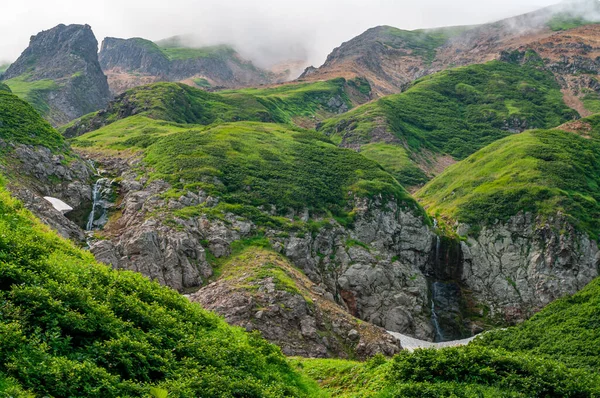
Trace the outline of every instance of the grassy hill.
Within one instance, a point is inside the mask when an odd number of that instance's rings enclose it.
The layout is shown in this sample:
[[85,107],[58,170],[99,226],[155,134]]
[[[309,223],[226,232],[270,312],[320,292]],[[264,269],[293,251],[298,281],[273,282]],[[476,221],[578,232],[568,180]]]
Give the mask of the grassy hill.
[[[320,130],[341,146],[360,147],[365,156],[379,162],[402,183],[409,186],[422,184],[435,174],[437,159],[445,154],[456,160],[460,160],[494,141],[526,128],[552,128],[576,117],[576,113],[565,105],[558,85],[551,74],[536,69],[532,66],[523,66],[500,62],[491,62],[486,64],[469,66],[445,71],[418,80],[404,93],[385,97],[375,102],[361,106],[345,114],[325,121]],[[535,63],[536,58],[532,54],[530,62]]]
[[6,86],[0,85],[0,138],[5,141],[17,144],[36,145],[43,146],[55,151],[65,149],[65,139],[47,122],[28,103],[11,93],[10,89],[6,90]]
[[600,215],[600,148],[599,135],[591,129],[592,123],[597,130],[599,118],[594,117],[580,122],[591,127],[581,134],[559,130],[533,130],[498,141],[477,152],[465,160],[449,168],[417,193],[417,197],[430,213],[446,219],[466,223],[474,226],[492,223],[498,220],[506,220],[520,211],[530,212],[544,216],[553,216],[560,212],[570,220],[572,224],[596,237],[600,231],[599,219]]
[[309,396],[312,387],[291,368],[278,349],[256,336],[226,325],[224,321],[192,304],[175,292],[132,272],[118,272],[97,263],[89,253],[82,251],[44,227],[2,188],[0,189],[0,299],[3,303],[0,326],[0,394],[16,394],[20,388],[39,396],[76,396],[99,397],[146,396],[156,393],[150,389],[157,386],[175,396],[254,396],[258,397]]
[[351,216],[352,209],[348,208],[349,195],[385,195],[416,208],[416,203],[398,183],[375,163],[349,150],[338,148],[319,133],[272,123],[238,122],[206,127],[175,124],[134,116],[77,138],[72,143],[77,147],[111,150],[142,151],[145,165],[152,169],[151,178],[161,178],[173,184],[170,195],[179,197],[183,191],[202,189],[211,195],[220,197],[222,202],[215,208],[194,207],[184,211],[189,215],[226,211],[248,216],[258,221],[279,224],[278,218],[263,219],[256,206],[274,206],[281,214],[291,208],[300,210],[306,207],[319,214],[327,214],[344,219]]
[[72,122],[61,129],[67,137],[74,137],[94,130],[133,115],[142,115],[155,119],[179,123],[190,123],[206,125],[226,122],[251,121],[285,123],[302,122],[302,118],[310,118],[330,116],[336,111],[327,103],[333,98],[339,98],[346,107],[352,107],[352,100],[347,92],[351,90],[354,97],[361,95],[353,93],[365,90],[364,82],[358,80],[349,82],[343,79],[336,79],[324,82],[293,84],[272,88],[233,90],[220,93],[211,93],[179,83],[158,83],[134,88],[126,92],[113,101],[105,111],[92,113]]

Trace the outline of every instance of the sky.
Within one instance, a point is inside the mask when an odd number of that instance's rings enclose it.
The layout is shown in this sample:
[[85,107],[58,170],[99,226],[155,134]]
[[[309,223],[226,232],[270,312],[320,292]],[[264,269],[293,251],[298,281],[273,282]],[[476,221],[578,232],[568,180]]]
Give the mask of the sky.
[[317,66],[321,65],[332,49],[369,28],[380,25],[389,25],[403,29],[414,29],[430,27],[480,24],[516,15],[560,2],[557,0],[302,0],[93,0],[0,0],[2,23],[0,27],[0,64],[15,60],[28,44],[30,36],[53,27],[60,23],[90,24],[99,42],[106,36],[127,38],[136,37],[158,40],[176,35],[194,35],[200,44],[232,44],[245,56],[251,59],[260,66],[266,67],[281,61],[293,59],[306,59],[308,63]]

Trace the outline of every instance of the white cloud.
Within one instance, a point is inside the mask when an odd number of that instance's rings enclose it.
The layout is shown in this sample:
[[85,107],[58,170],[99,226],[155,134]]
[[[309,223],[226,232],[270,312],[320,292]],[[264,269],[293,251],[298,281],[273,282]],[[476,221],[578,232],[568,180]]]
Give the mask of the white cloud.
[[14,60],[27,45],[31,35],[61,23],[86,23],[91,25],[100,43],[105,36],[122,37],[143,37],[155,40],[179,34],[192,34],[208,44],[229,42],[251,54],[260,54],[263,63],[301,55],[305,51],[310,62],[319,66],[333,48],[373,26],[390,25],[403,29],[483,23],[533,10],[557,2],[552,0],[456,0],[451,2],[439,0],[315,0],[292,1],[278,0],[98,0],[26,0],[18,1],[2,0],[2,23],[0,27],[0,60]]

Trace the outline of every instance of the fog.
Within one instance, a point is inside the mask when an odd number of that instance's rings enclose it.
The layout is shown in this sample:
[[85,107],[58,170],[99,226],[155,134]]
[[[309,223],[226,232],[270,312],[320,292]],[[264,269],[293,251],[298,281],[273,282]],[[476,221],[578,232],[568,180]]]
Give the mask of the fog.
[[90,24],[99,42],[106,36],[129,38],[136,37],[158,40],[181,34],[191,35],[198,44],[232,44],[245,56],[261,66],[268,66],[282,61],[298,59],[317,66],[323,63],[328,53],[335,47],[373,26],[389,25],[404,29],[412,29],[456,25],[470,25],[488,22],[527,12],[557,3],[552,0],[436,0],[307,0],[300,1],[268,0],[108,0],[99,1],[77,0],[24,0],[18,1],[1,0],[2,23],[0,27],[0,64],[15,60],[28,44],[30,36],[61,23]]

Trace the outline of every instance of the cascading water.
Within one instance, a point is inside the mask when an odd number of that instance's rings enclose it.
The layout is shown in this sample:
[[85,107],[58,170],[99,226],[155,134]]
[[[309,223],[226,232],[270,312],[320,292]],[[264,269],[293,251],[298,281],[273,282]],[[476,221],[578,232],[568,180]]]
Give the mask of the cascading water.
[[100,191],[100,179],[93,185],[92,198],[92,208],[88,218],[88,221],[86,227],[86,231],[92,231],[94,225],[96,210],[96,208],[99,204],[100,196],[101,198]]
[[431,318],[435,331],[435,342],[440,342],[445,341],[445,337],[441,328],[438,316],[436,312],[435,300],[437,293],[439,282],[434,282],[431,286],[431,291],[432,295],[431,300]]

